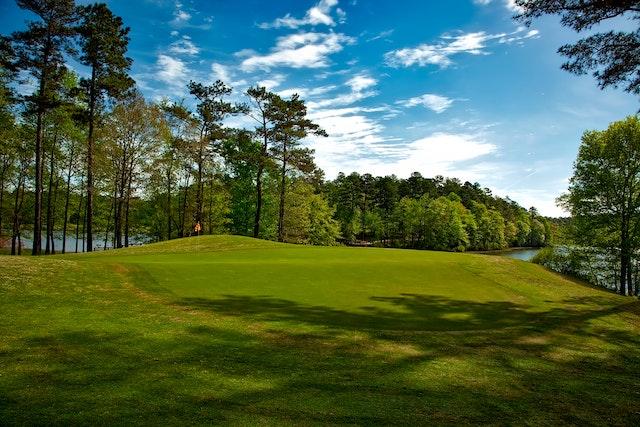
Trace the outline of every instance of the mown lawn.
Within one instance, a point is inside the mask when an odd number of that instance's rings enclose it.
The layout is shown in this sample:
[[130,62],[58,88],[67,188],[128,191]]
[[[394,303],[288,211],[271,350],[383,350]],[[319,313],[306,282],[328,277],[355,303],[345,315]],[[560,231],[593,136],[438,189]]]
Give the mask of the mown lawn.
[[286,245],[238,237],[216,236],[188,239],[105,253],[34,258],[0,256],[0,424],[273,424],[521,424],[640,424],[640,302],[576,283],[532,264],[493,256],[363,248],[321,248]]

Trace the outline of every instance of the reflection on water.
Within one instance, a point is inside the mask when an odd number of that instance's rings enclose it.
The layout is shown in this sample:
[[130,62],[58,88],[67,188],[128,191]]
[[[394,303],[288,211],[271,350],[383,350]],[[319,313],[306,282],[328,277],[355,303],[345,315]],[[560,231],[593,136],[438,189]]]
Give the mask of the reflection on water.
[[540,250],[541,249],[535,248],[533,249],[521,249],[509,251],[506,251],[500,255],[502,255],[510,258],[517,259],[525,261],[531,261]]
[[520,260],[527,261],[531,261],[535,256],[541,249],[539,248],[524,248],[520,249],[513,249],[501,251],[496,251],[488,252],[488,254],[493,255],[497,255]]
[[[104,234],[101,236],[94,236],[94,250],[112,249],[113,246],[110,238],[104,246]],[[31,232],[23,232],[21,235],[22,250],[30,250],[32,247],[33,238]],[[66,237],[66,242],[65,249],[68,253],[76,251],[76,242],[75,235],[68,235]],[[62,249],[62,234],[55,233],[54,236],[54,248],[56,252],[60,252]],[[142,244],[146,241],[143,236],[130,236],[129,241],[130,246]],[[86,239],[84,242],[81,236],[77,241],[77,251],[82,252],[86,251]],[[46,239],[43,236],[41,247],[44,252],[46,245]],[[8,238],[4,244],[10,247],[12,239]]]

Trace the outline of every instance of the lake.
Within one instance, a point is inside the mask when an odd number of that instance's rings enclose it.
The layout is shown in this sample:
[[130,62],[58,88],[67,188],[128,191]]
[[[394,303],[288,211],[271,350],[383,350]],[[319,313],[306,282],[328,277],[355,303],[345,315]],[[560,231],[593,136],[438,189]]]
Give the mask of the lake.
[[540,248],[518,248],[512,249],[498,251],[485,252],[490,255],[497,255],[520,260],[527,261],[531,261],[534,257],[540,250]]

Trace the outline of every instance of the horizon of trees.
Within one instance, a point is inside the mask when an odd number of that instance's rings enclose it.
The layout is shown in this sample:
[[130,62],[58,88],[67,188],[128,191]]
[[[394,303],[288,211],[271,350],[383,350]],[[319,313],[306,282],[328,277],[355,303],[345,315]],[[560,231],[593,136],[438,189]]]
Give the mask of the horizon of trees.
[[[533,208],[527,211],[511,200],[495,196],[479,185],[441,177],[425,178],[416,172],[406,179],[351,173],[327,182],[314,161],[314,153],[302,143],[308,135],[326,136],[326,132],[308,118],[305,103],[297,94],[285,99],[263,87],[252,87],[245,93],[246,103],[228,102],[232,89],[223,82],[189,82],[191,101],[166,99],[157,103],[146,101],[128,74],[132,60],[126,57],[129,28],[103,4],[76,6],[72,0],[17,0],[18,5],[35,13],[39,20],[28,23],[26,30],[0,37],[0,235],[11,238],[11,254],[21,254],[24,232],[32,232],[32,255],[128,246],[141,237],[155,241],[190,236],[198,223],[205,234],[226,232],[282,241],[324,245],[340,243],[457,251],[499,249],[511,246],[541,246],[551,243],[552,225]],[[39,82],[34,93],[21,96],[14,91],[23,73],[29,73]],[[224,120],[233,115],[247,115],[257,122],[253,130],[229,128]],[[66,57],[74,57],[91,72],[83,79],[65,66]],[[75,236],[75,248],[66,247],[68,236]],[[61,248],[55,244],[62,235]]]

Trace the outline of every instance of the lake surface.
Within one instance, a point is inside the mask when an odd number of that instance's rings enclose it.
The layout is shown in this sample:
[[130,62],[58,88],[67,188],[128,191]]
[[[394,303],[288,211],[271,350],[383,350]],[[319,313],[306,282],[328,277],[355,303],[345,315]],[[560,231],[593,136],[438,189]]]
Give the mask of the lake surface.
[[[32,246],[32,234],[29,230],[21,234],[22,250],[31,250]],[[69,233],[66,237],[66,252],[75,252],[76,248],[76,241],[74,233]],[[104,233],[97,233],[94,237],[94,250],[100,251],[105,249],[104,242]],[[54,233],[54,243],[56,252],[60,252],[62,248],[62,237],[61,233]],[[144,238],[139,236],[130,236],[129,241],[130,245],[138,245],[144,243]],[[84,243],[81,236],[78,240],[78,252],[83,252]],[[108,242],[107,241],[106,249],[112,249],[111,235]],[[46,240],[43,236],[42,241],[42,250],[45,251]],[[11,241],[10,237],[6,243],[10,249]]]
[[521,249],[514,249],[510,250],[490,252],[491,255],[495,255],[504,256],[509,258],[521,260],[526,261],[531,261],[533,258],[540,250],[539,248],[525,248]]

